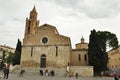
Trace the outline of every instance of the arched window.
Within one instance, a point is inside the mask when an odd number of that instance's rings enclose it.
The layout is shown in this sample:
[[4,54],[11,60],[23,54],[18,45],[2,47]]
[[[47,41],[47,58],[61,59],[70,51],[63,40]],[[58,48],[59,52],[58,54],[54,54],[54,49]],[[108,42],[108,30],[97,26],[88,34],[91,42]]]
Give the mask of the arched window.
[[42,54],[41,57],[45,58],[47,56],[44,54]]

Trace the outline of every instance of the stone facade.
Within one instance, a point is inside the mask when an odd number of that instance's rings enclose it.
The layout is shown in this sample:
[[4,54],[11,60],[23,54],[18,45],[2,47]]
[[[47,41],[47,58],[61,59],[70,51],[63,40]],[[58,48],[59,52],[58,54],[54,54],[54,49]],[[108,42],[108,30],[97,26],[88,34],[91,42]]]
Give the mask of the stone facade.
[[43,68],[50,67],[54,67],[58,68],[62,67],[66,67],[70,62],[71,45],[70,38],[59,34],[57,30],[54,26],[47,24],[46,24],[39,26],[39,21],[37,19],[37,13],[35,8],[35,6],[31,12],[30,11],[30,15],[29,20],[27,17],[26,20],[25,33],[23,41],[22,53],[21,58],[21,64],[22,66],[33,67],[39,67]]
[[108,63],[108,68],[111,69],[119,69],[120,71],[120,45],[116,50],[112,50],[108,51],[108,56],[109,60]]
[[76,49],[72,49],[70,61],[71,62],[70,65],[73,66],[88,66],[88,53],[87,55],[88,51],[88,43],[86,43],[85,44],[84,39],[82,36],[81,41],[81,43],[76,44]]

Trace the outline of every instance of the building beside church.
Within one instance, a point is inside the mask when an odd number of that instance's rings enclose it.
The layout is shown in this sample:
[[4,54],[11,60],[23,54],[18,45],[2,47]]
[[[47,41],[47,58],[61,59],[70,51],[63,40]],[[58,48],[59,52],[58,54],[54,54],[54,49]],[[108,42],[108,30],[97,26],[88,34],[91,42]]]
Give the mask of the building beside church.
[[108,51],[108,57],[109,59],[108,64],[108,68],[113,71],[117,71],[118,72],[119,71],[120,73],[120,45],[117,49]]
[[37,12],[35,6],[30,13],[30,14],[29,18],[26,18],[25,32],[24,36],[22,49],[21,62],[21,66],[30,67],[36,67],[45,68],[50,67],[61,68],[65,68],[69,65],[70,66],[88,66],[88,58],[87,54],[88,48],[88,43],[86,43],[85,44],[83,36],[81,39],[81,43],[76,44],[76,49],[72,49],[71,44],[71,42],[70,37],[64,36],[60,34],[59,33],[56,28],[57,27],[48,24],[44,24],[39,26],[39,20],[37,20]]
[[5,59],[10,55],[14,53],[15,51],[15,49],[9,46],[5,45],[0,45],[0,63],[3,59],[3,55],[5,55]]
[[70,58],[71,66],[88,66],[88,53],[87,55],[88,51],[88,43],[86,43],[85,44],[84,39],[83,36],[81,39],[81,43],[76,44],[76,49],[72,49],[71,53],[70,57],[71,56]]

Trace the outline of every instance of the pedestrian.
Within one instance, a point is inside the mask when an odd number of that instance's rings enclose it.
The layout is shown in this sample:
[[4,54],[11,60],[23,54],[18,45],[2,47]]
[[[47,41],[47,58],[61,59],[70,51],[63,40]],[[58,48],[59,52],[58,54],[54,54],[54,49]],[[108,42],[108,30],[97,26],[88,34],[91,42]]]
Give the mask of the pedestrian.
[[114,75],[114,80],[119,80],[119,78],[117,74]]
[[55,75],[55,73],[53,69],[51,72],[50,70],[50,75],[53,76]]
[[9,73],[9,68],[5,68],[4,71],[4,78],[8,79]]
[[39,69],[41,70],[39,71],[41,76],[43,76],[43,70]]
[[70,68],[71,67],[67,66],[66,72],[69,73],[70,69]]
[[76,79],[78,79],[78,73],[75,74]]
[[45,71],[45,75],[48,76],[49,76],[49,73],[47,68]]

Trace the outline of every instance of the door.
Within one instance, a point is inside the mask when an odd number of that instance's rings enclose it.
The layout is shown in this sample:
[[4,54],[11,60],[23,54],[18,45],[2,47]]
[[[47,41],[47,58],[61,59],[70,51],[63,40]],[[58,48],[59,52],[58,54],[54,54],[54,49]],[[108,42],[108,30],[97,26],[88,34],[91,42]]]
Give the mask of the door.
[[46,55],[44,54],[42,55],[41,56],[41,62],[40,67],[42,68],[46,68]]

